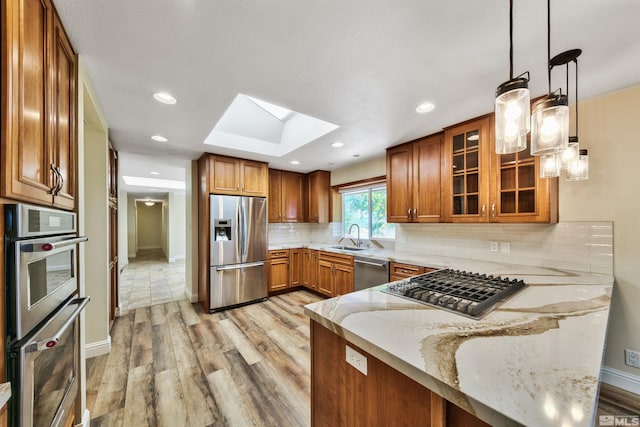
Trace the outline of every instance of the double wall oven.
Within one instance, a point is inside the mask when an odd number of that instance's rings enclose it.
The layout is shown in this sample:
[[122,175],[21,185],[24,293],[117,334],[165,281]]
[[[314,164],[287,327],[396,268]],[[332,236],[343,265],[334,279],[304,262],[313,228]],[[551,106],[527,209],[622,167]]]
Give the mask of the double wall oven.
[[77,393],[79,364],[79,315],[89,301],[87,297],[79,298],[77,274],[78,245],[88,238],[78,235],[75,213],[21,204],[5,205],[5,270],[7,353],[7,377],[12,387],[12,397],[9,403],[9,426],[58,426],[67,419]]

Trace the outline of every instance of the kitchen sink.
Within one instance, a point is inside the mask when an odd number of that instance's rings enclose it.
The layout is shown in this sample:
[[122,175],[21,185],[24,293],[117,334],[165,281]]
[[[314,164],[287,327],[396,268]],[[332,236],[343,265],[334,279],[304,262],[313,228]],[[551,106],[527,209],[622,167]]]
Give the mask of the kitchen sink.
[[334,245],[329,247],[336,249],[348,251],[362,251],[368,249],[366,248],[358,247],[354,246],[338,245]]

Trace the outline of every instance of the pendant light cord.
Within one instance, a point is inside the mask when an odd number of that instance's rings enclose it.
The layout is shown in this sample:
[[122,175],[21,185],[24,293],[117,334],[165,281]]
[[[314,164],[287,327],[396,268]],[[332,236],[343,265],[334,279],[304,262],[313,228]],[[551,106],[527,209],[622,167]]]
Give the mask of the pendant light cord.
[[[577,59],[574,59],[575,65],[576,74],[575,77],[575,84],[576,88],[575,95],[575,105],[576,127],[575,132],[576,136],[576,139],[578,139],[578,116],[579,118],[578,111],[578,63]],[[568,74],[568,69],[567,72]]]
[[510,5],[509,9],[510,13],[509,21],[510,25],[509,27],[510,47],[510,80],[513,80],[513,0],[510,0]]
[[547,61],[548,69],[548,93],[551,94],[551,67],[552,69],[550,62],[550,47],[551,43],[550,39],[551,35],[550,25],[551,27],[550,18],[550,0],[547,0],[547,37],[548,63]]

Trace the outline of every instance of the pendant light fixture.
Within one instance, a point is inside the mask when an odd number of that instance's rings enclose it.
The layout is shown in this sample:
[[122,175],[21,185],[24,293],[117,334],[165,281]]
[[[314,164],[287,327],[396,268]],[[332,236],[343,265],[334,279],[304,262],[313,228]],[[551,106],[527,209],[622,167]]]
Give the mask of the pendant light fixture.
[[542,99],[534,103],[531,119],[531,154],[537,156],[545,154],[553,154],[562,151],[568,147],[569,125],[569,116],[568,97],[562,94],[561,90],[556,91],[557,93],[551,91],[551,71],[553,67],[551,64],[550,49],[551,26],[550,19],[550,0],[547,0],[547,37],[548,59],[547,63],[548,75],[548,95]]
[[589,177],[589,172],[588,151],[585,149],[580,149],[579,155],[577,159],[576,159],[568,165],[567,172],[566,181],[578,181],[587,180]]
[[530,92],[528,88],[529,75],[528,71],[515,78],[513,76],[513,0],[509,0],[509,5],[510,79],[496,88],[495,111],[495,141],[497,154],[506,154],[518,152],[527,148],[527,135],[530,130]]

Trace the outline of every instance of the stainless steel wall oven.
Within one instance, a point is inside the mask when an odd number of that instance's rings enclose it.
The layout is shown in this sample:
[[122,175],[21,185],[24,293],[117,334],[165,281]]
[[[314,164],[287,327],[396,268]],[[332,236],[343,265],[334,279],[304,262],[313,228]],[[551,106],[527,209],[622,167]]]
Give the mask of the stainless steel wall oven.
[[78,298],[77,264],[79,243],[86,241],[86,237],[78,236],[75,213],[19,204],[5,205],[5,268],[7,344],[7,377],[12,385],[12,397],[9,403],[9,424],[13,426],[58,426],[66,419],[77,393],[77,376],[79,365],[79,316],[90,298]]

